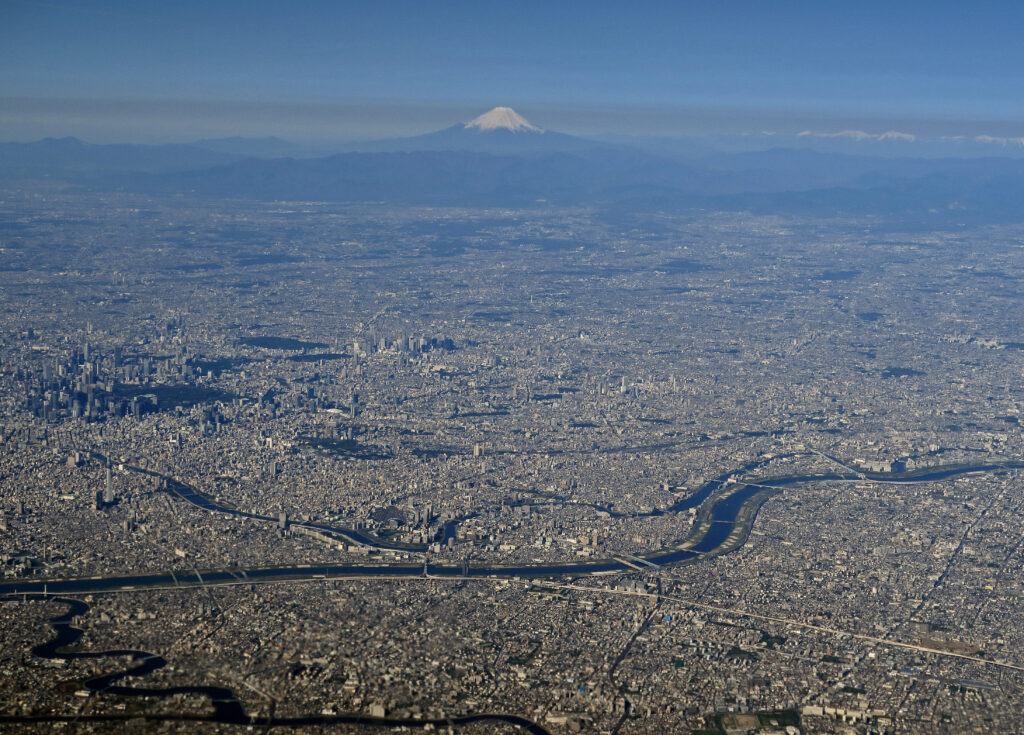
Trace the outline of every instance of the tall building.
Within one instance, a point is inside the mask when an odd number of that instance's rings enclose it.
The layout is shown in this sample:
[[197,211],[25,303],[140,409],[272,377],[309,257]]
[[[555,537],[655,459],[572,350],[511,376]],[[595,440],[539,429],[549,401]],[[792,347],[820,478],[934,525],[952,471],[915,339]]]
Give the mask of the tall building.
[[103,502],[108,505],[114,503],[114,494],[112,486],[112,473],[110,468],[108,467],[105,472],[105,481],[103,493]]

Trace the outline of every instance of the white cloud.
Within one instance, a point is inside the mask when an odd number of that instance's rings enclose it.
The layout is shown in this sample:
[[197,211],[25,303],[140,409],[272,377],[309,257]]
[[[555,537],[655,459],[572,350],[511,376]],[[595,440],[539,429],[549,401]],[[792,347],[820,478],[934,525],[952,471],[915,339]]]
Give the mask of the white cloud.
[[876,137],[880,140],[895,140],[914,141],[917,137],[912,134],[895,131],[888,131]]
[[878,134],[873,134],[860,130],[845,130],[831,133],[817,132],[808,130],[798,133],[798,136],[807,137],[805,136],[824,138],[846,138],[856,140],[893,140],[912,141],[916,140],[916,136],[912,134],[895,131],[889,131]]
[[1015,145],[1024,146],[1024,137],[1011,138],[1007,137],[998,137],[987,135],[979,135],[974,137],[975,142],[1003,145]]

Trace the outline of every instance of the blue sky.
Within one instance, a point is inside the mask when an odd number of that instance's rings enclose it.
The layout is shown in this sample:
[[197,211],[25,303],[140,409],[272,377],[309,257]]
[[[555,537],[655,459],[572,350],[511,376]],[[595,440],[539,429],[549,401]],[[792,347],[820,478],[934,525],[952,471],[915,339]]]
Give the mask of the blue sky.
[[894,129],[920,134],[1024,136],[1024,45],[1017,36],[1024,20],[1024,6],[1018,3],[874,2],[597,2],[487,2],[253,2],[0,0],[0,140],[71,134],[95,140],[186,140],[203,135],[278,135],[295,139],[367,138],[424,132],[467,119],[497,104],[511,105],[541,126],[579,133],[689,134],[693,133],[862,129],[877,132]]

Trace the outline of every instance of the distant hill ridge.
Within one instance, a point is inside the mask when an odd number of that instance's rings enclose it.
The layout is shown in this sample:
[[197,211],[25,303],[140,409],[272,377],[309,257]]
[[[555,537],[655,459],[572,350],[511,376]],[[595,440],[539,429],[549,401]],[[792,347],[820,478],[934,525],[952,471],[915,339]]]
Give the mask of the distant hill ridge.
[[74,138],[48,138],[34,143],[0,143],[0,179],[11,181],[40,178],[73,182],[80,186],[147,193],[282,200],[366,201],[405,204],[484,206],[524,206],[537,204],[620,205],[643,209],[704,208],[813,215],[873,214],[952,221],[1024,221],[1024,159],[1011,157],[965,158],[879,157],[783,148],[725,153],[708,150],[686,157],[625,144],[592,140],[540,128],[509,107],[496,107],[469,121],[425,135],[355,144],[349,152],[322,157],[298,158],[298,147],[278,138],[226,138],[171,145],[93,145]]

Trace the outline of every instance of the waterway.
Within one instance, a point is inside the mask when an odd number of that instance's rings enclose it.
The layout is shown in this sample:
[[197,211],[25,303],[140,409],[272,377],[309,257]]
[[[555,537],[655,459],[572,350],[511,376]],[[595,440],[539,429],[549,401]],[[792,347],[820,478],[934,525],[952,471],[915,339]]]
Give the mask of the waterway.
[[[170,573],[119,575],[94,578],[22,579],[0,582],[0,594],[78,594],[121,591],[151,587],[193,587],[203,585],[241,584],[280,580],[298,580],[324,578],[429,576],[434,577],[535,577],[540,578],[601,575],[635,572],[637,567],[615,558],[589,562],[571,561],[510,566],[491,565],[463,567],[440,564],[352,564],[298,565]],[[752,464],[711,480],[689,497],[679,501],[666,510],[651,511],[645,515],[661,515],[695,507],[710,500],[713,504],[707,514],[707,531],[687,546],[652,551],[641,555],[647,561],[660,566],[688,562],[720,552],[735,530],[749,530],[756,507],[744,519],[741,512],[765,492],[811,482],[830,481],[865,481],[889,483],[932,482],[967,474],[1024,469],[1024,461],[938,467],[929,470],[899,473],[831,473],[735,481],[733,491],[715,496],[716,492],[730,486],[729,479],[765,463]],[[216,512],[266,520],[272,519],[221,506],[178,482],[174,489],[175,494],[193,504]],[[319,524],[303,524],[330,533],[346,533],[350,530]]]
[[[266,581],[364,577],[558,577],[610,574],[636,571],[635,566],[613,559],[594,562],[543,563],[515,566],[487,566],[467,568],[432,564],[301,565],[169,574],[144,574],[86,578],[12,580],[0,583],[0,594],[6,599],[52,599],[68,606],[66,612],[50,620],[57,637],[32,649],[41,658],[70,660],[127,657],[131,662],[129,668],[87,680],[82,687],[88,691],[135,697],[163,697],[194,694],[209,698],[214,710],[212,715],[143,715],[144,720],[194,720],[263,727],[344,724],[387,727],[400,726],[453,726],[485,721],[500,721],[518,726],[531,733],[546,734],[545,728],[516,715],[482,714],[436,720],[422,719],[369,718],[359,715],[323,715],[289,718],[258,717],[247,714],[236,695],[228,688],[209,686],[154,688],[129,687],[121,683],[125,678],[143,676],[166,666],[166,661],[158,655],[136,650],[81,652],[64,650],[81,639],[82,631],[72,626],[72,619],[89,611],[85,602],[55,596],[164,587],[195,587],[203,585],[250,584]],[[711,499],[717,498],[698,522],[707,529],[693,544],[644,554],[645,561],[660,566],[693,561],[722,551],[735,531],[749,531],[761,500],[773,492],[798,484],[825,481],[865,481],[889,483],[931,482],[966,474],[1024,469],[1024,461],[952,466],[902,473],[832,473],[735,481],[733,491],[720,493],[736,475],[764,466],[764,460],[714,478],[691,495],[662,510],[652,511],[644,515],[663,515],[699,507]],[[199,508],[271,522],[275,519],[228,508],[218,504],[184,484],[167,478],[172,493]],[[0,716],[0,723],[54,722],[64,720],[110,722],[129,719],[128,715],[90,715],[69,717]],[[390,547],[349,529],[317,524],[304,525],[377,547]],[[454,533],[454,522],[449,521],[444,533]],[[731,549],[742,545],[734,537]]]
[[96,652],[66,651],[81,639],[84,631],[72,625],[73,619],[89,613],[89,606],[80,600],[55,597],[29,596],[25,599],[47,599],[67,606],[66,611],[49,620],[56,634],[52,640],[34,647],[31,653],[40,658],[64,661],[128,657],[131,662],[128,668],[94,677],[81,683],[81,688],[87,692],[109,694],[126,697],[164,698],[180,695],[196,695],[209,698],[214,713],[207,715],[143,714],[72,715],[64,716],[0,716],[0,723],[51,723],[64,721],[91,722],[125,722],[129,720],[203,722],[251,726],[262,728],[344,724],[353,724],[371,727],[423,726],[429,723],[437,728],[483,722],[501,722],[517,726],[534,735],[551,735],[546,729],[528,719],[509,714],[480,714],[434,719],[371,717],[355,714],[319,715],[291,717],[262,717],[249,714],[232,690],[215,686],[186,686],[159,688],[132,687],[118,683],[129,677],[141,677],[165,667],[168,662],[159,655],[137,650],[112,650]]

